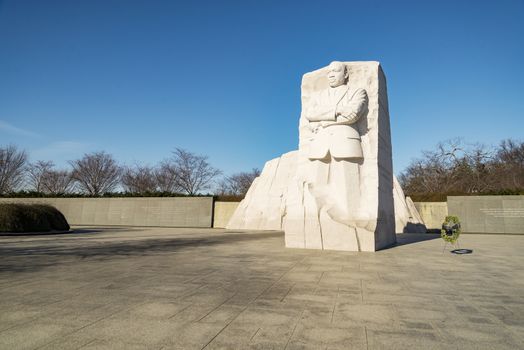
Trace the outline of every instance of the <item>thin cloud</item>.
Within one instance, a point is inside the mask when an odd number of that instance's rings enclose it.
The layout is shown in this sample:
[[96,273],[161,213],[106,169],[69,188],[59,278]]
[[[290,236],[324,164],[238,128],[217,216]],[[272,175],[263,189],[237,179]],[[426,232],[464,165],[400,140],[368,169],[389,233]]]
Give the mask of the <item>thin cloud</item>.
[[13,125],[5,121],[1,120],[0,121],[0,131],[2,131],[18,136],[39,137],[40,135],[32,131],[20,128]]
[[89,144],[81,142],[73,141],[57,141],[49,144],[41,148],[33,150],[30,154],[31,158],[37,160],[52,160],[58,163],[65,162],[69,159],[75,158],[82,155],[89,147]]

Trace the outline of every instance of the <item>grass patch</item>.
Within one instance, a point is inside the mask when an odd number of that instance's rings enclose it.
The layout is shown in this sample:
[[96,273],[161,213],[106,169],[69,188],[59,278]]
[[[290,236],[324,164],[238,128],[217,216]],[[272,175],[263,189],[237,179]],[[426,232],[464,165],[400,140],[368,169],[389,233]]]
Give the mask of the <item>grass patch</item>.
[[16,233],[33,232],[68,231],[70,227],[66,219],[62,213],[51,205],[35,204],[1,203],[0,206],[0,232],[12,232]]

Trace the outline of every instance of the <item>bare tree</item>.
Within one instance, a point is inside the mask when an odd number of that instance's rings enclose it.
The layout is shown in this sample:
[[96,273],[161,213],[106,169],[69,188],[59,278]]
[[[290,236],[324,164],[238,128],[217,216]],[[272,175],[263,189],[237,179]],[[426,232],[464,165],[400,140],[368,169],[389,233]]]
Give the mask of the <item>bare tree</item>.
[[66,170],[54,170],[52,169],[44,174],[41,185],[42,189],[42,192],[51,194],[56,195],[61,194],[65,194],[70,192],[73,186],[73,182],[72,173]]
[[240,172],[226,177],[221,181],[219,189],[219,193],[226,195],[244,196],[246,194],[255,178],[260,175],[260,169],[255,168],[248,172]]
[[488,191],[497,189],[496,180],[492,177],[493,157],[494,151],[485,145],[479,143],[471,146],[464,155],[462,159],[457,161],[458,165],[454,171],[458,174],[455,187],[466,193],[474,194],[477,193],[484,193]]
[[142,193],[153,192],[157,191],[157,183],[154,169],[150,167],[146,166],[142,166],[137,164],[133,167],[126,167],[123,171],[122,177],[121,181],[124,188],[127,192],[136,193]]
[[495,175],[506,189],[524,189],[524,142],[520,142],[508,139],[501,142],[494,158],[494,169]]
[[28,169],[28,174],[29,184],[34,191],[39,192],[43,192],[42,183],[48,172],[52,170],[55,164],[51,161],[42,161],[40,160],[33,163],[29,164]]
[[501,161],[507,164],[515,165],[520,168],[524,166],[524,142],[519,142],[511,139],[507,139],[500,142],[498,153],[497,155]]
[[104,193],[113,191],[119,183],[121,174],[121,169],[114,158],[111,155],[104,152],[94,152],[92,153],[86,154],[80,159],[72,161],[70,163],[73,169],[72,176],[78,187],[81,191],[94,196],[98,196]]
[[34,191],[50,194],[62,194],[67,193],[71,190],[73,182],[71,172],[64,170],[58,170],[54,169],[55,165],[52,161],[38,161],[28,166],[28,171],[29,183]]
[[168,192],[173,193],[181,191],[178,186],[177,171],[174,165],[168,160],[161,162],[159,167],[156,168],[154,172],[156,183],[160,192]]
[[438,144],[435,150],[422,152],[422,158],[415,159],[400,176],[399,180],[405,192],[410,194],[447,193],[451,191],[456,191],[459,186],[459,182],[463,181],[463,175],[469,171],[469,163],[467,157],[467,152],[462,140],[458,139],[452,139]]
[[176,180],[177,187],[189,195],[194,195],[210,188],[214,179],[221,174],[221,171],[211,166],[207,161],[207,157],[205,156],[195,154],[181,148],[176,148],[169,162],[173,168],[177,175]]
[[27,155],[25,151],[18,149],[15,145],[10,145],[0,149],[0,195],[8,193],[17,190],[23,182],[27,159]]
[[524,143],[511,140],[503,140],[497,149],[480,144],[466,145],[459,140],[452,140],[439,144],[436,150],[423,152],[423,157],[413,161],[401,175],[399,179],[406,193],[410,195],[424,196],[434,194],[457,194],[482,194],[506,192],[522,192],[524,188]]

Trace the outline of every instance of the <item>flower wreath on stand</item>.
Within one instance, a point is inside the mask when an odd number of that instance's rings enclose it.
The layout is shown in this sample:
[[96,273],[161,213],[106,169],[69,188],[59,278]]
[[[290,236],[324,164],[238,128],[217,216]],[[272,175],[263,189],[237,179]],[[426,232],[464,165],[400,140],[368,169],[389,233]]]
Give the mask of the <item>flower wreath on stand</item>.
[[444,223],[442,225],[441,234],[441,238],[448,243],[455,244],[459,237],[461,231],[459,218],[456,216],[446,216]]

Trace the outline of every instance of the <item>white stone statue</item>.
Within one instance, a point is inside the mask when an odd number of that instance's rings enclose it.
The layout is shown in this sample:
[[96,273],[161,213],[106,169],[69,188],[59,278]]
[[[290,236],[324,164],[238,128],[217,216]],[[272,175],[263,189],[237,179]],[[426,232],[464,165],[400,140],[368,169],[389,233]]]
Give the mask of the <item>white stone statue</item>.
[[340,62],[332,62],[328,67],[326,78],[330,86],[313,94],[304,106],[304,116],[309,122],[310,134],[307,155],[311,163],[307,174],[312,176],[308,179],[309,189],[317,200],[318,204],[324,208],[332,219],[341,223],[356,226],[361,219],[366,219],[360,210],[360,173],[359,169],[363,159],[360,134],[355,124],[362,118],[366,116],[368,100],[366,91],[361,88],[353,87],[348,84],[349,71],[347,66]]
[[359,131],[355,128],[355,124],[367,110],[367,94],[365,90],[360,88],[352,88],[347,84],[348,78],[348,68],[340,62],[332,62],[329,66],[327,77],[330,87],[321,91],[312,96],[308,106],[304,107],[305,118],[310,122],[311,137],[308,158],[312,160],[322,160],[328,158],[335,161],[344,160],[361,161],[363,157]]
[[374,251],[396,243],[390,129],[385,78],[378,62],[333,62],[328,66],[304,75],[302,82],[302,111],[299,123],[299,149],[267,162],[260,176],[254,181],[245,198],[239,205],[227,226],[228,229],[247,229],[284,230],[286,247],[356,251]]

